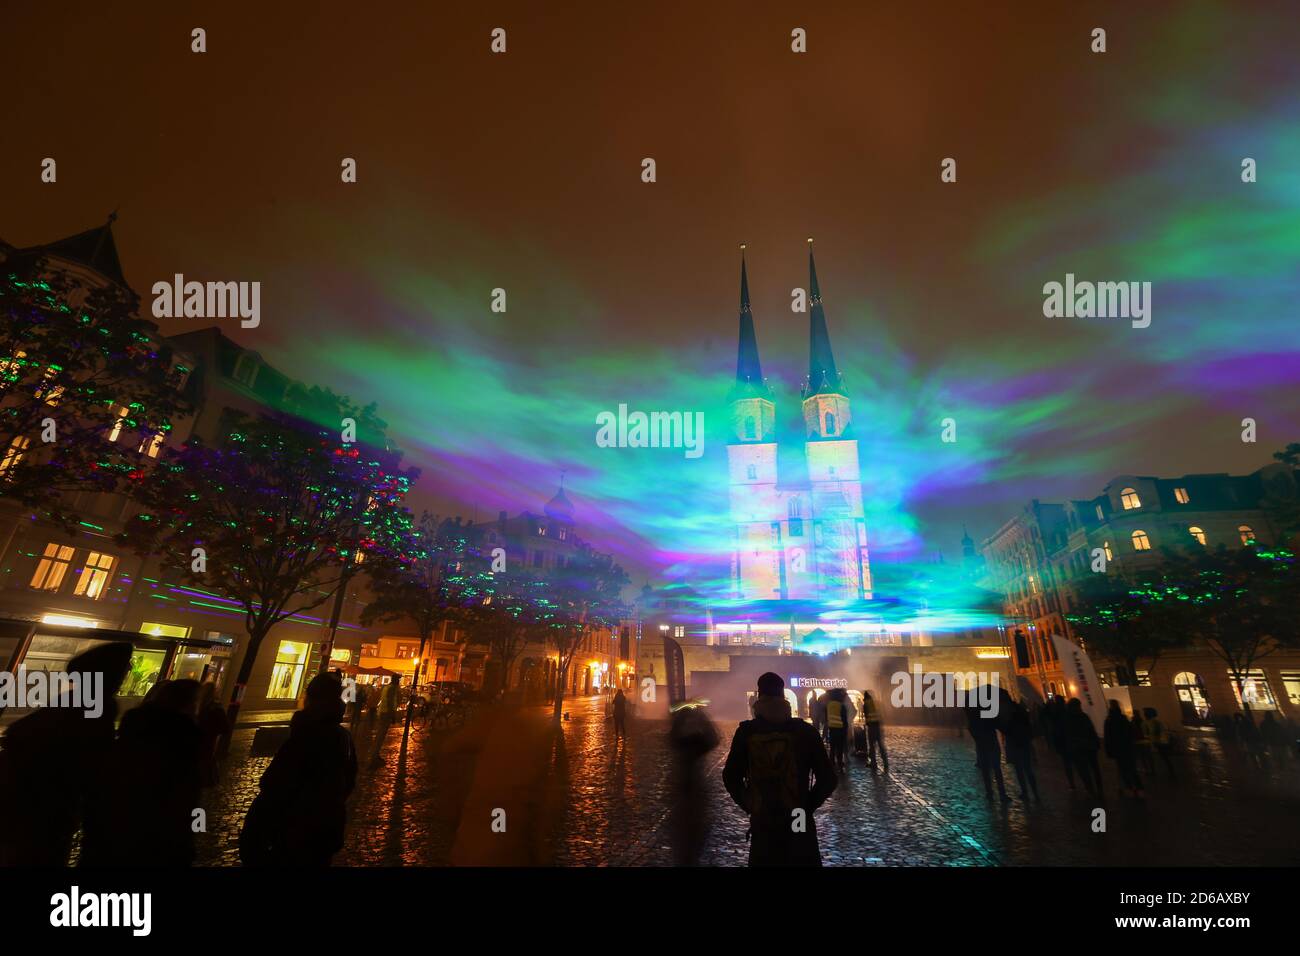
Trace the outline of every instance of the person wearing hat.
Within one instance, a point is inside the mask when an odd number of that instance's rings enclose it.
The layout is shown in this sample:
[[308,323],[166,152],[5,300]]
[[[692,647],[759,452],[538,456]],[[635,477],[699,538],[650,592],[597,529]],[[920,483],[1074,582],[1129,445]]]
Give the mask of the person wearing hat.
[[813,816],[839,783],[816,730],[810,724],[793,716],[785,694],[784,680],[770,671],[758,679],[753,719],[741,722],[734,736],[723,772],[724,785],[738,806],[750,816],[749,866],[794,865],[822,865]]

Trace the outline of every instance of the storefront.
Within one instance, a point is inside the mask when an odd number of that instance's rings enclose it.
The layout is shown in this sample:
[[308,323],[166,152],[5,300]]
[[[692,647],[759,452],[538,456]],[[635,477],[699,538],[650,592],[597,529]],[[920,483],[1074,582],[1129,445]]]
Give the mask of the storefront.
[[[217,635],[201,638],[189,637],[188,629],[146,624],[147,632],[122,631],[43,622],[0,620],[0,659],[7,671],[65,671],[70,661],[78,655],[98,645],[119,641],[130,642],[133,648],[129,670],[118,692],[119,707],[126,710],[139,703],[160,680],[190,679],[215,683],[220,694],[234,645],[233,637]],[[6,718],[11,719],[22,714],[7,710]]]

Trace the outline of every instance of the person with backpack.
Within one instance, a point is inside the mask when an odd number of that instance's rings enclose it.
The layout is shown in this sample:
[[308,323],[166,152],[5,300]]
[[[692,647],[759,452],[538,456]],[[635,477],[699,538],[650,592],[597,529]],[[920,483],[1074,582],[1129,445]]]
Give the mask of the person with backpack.
[[319,674],[307,686],[305,709],[294,714],[290,724],[290,735],[260,779],[260,790],[248,811],[239,839],[240,859],[245,866],[328,866],[334,854],[343,847],[346,821],[346,801],[356,783],[357,759],[351,735],[341,724],[345,712],[341,681],[333,674]]
[[781,676],[768,671],[757,680],[758,695],[753,706],[754,718],[739,724],[723,769],[723,783],[736,804],[750,817],[749,866],[794,865],[821,866],[821,859],[813,815],[835,789],[838,779],[815,728],[792,715]]

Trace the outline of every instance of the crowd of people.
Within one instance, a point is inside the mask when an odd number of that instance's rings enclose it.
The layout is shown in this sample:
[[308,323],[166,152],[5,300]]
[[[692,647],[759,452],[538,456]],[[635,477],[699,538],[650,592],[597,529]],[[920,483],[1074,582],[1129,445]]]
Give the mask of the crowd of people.
[[[215,699],[213,683],[187,679],[158,681],[139,704],[119,717],[115,694],[130,670],[131,644],[115,642],[98,645],[69,661],[68,673],[102,675],[106,699],[98,712],[73,705],[70,697],[15,720],[0,741],[0,818],[18,825],[0,826],[0,866],[63,866],[69,863],[79,831],[79,866],[189,866],[195,861],[195,835],[206,830],[204,791],[217,785],[219,751],[232,730],[225,711]],[[246,865],[280,864],[325,865],[343,845],[346,800],[355,783],[357,766],[351,736],[341,725],[344,711],[342,680],[335,674],[320,674],[307,685],[305,708],[292,716],[287,737],[261,779],[260,790],[246,816],[240,839],[240,857]]]

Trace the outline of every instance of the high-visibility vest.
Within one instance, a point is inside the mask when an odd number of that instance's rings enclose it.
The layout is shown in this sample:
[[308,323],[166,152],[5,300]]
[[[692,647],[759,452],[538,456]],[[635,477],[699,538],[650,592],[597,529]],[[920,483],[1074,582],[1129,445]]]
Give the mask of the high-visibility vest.
[[874,699],[864,699],[863,708],[864,719],[866,723],[875,723],[879,722],[879,714]]
[[841,728],[845,726],[844,717],[845,711],[844,706],[840,701],[832,700],[827,705],[828,726],[832,728]]

